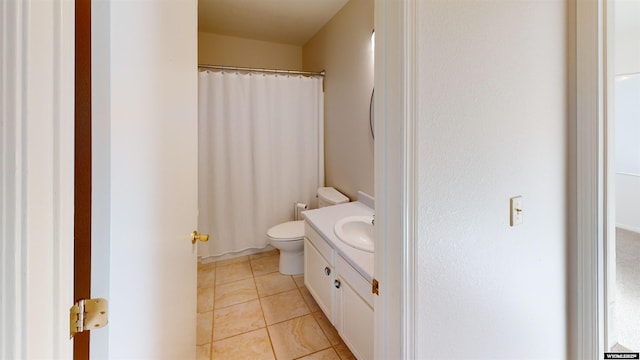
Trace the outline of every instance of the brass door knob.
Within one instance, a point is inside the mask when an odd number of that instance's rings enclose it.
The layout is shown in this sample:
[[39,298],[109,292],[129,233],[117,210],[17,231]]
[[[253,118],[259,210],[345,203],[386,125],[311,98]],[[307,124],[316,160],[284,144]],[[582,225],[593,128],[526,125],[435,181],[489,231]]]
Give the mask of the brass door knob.
[[192,245],[193,244],[195,244],[197,240],[201,241],[202,242],[207,242],[209,239],[209,235],[207,234],[199,234],[196,229],[191,234]]

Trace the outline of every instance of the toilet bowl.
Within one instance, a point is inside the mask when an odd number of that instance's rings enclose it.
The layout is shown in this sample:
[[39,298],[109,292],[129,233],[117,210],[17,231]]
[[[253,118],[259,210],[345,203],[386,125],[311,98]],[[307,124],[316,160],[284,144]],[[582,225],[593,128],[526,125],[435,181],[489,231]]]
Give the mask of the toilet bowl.
[[[291,221],[279,224],[272,227],[267,231],[267,236],[271,245],[280,250],[279,268],[279,272],[285,275],[303,274],[304,270],[304,220],[297,221]],[[349,199],[332,187],[323,187],[318,189],[318,201],[319,207],[323,207],[338,204],[349,202]]]
[[280,250],[279,272],[286,275],[294,275],[303,273],[304,269],[304,220],[299,220],[282,223],[271,228],[267,232],[267,236],[271,245]]

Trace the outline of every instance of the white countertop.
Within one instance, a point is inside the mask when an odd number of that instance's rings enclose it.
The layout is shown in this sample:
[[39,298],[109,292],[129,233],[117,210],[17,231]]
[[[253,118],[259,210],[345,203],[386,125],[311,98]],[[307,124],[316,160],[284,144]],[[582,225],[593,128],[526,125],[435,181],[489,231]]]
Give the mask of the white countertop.
[[350,216],[366,216],[374,214],[374,210],[363,203],[358,201],[331,206],[302,212],[305,221],[313,227],[349,264],[369,282],[373,281],[374,259],[374,254],[354,248],[344,243],[338,239],[334,232],[334,227],[336,222],[341,219]]

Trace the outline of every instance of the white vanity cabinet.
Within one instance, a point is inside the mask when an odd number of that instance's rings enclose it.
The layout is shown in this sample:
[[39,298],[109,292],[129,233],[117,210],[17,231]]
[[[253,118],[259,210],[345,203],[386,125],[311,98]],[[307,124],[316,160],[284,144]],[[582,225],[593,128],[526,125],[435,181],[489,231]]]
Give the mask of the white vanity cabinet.
[[304,279],[305,285],[327,317],[335,327],[345,343],[356,357],[361,360],[373,359],[373,344],[374,330],[373,295],[371,291],[371,284],[359,273],[326,241],[309,224],[305,223],[305,235],[304,250],[305,268]]
[[309,232],[308,225],[305,224],[304,257],[304,282],[306,287],[314,298],[331,323],[335,325],[335,299],[336,295],[334,286],[335,274],[333,263],[333,249],[311,228],[312,233]]
[[355,356],[359,359],[373,359],[374,318],[373,301],[373,295],[371,289],[371,283],[367,281],[349,265],[343,257],[338,255],[336,268],[337,278],[336,316],[336,328],[343,339]]

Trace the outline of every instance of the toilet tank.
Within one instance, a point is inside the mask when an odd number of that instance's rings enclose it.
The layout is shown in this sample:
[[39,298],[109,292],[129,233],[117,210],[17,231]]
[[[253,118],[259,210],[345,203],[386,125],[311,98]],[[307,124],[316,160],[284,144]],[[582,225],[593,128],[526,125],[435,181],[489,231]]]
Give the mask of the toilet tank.
[[321,208],[327,206],[345,203],[349,202],[349,198],[344,195],[332,187],[320,187],[317,192],[318,198],[318,207]]

